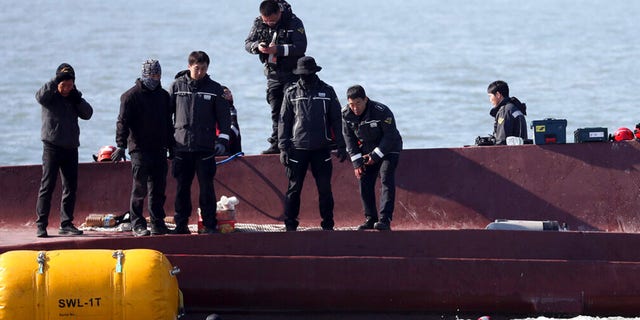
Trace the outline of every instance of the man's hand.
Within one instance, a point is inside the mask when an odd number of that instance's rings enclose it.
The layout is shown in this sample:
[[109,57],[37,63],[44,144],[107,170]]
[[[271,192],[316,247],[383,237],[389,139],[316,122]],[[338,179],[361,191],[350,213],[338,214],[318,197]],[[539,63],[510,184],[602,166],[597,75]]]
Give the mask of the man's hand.
[[286,167],[290,166],[289,165],[289,159],[290,155],[288,151],[286,150],[281,150],[280,155],[280,163]]
[[77,105],[81,103],[82,101],[82,95],[75,87],[70,91],[69,96],[69,98],[74,105]]
[[354,173],[357,179],[360,179],[365,173],[365,168],[366,167],[362,166],[361,167],[354,169]]
[[215,142],[214,148],[214,152],[216,156],[220,156],[226,154],[228,149],[229,142],[227,139],[223,138],[217,138]]
[[363,164],[368,165],[373,165],[374,163],[374,162],[373,158],[369,155],[364,155],[363,158],[365,163]]
[[173,148],[169,147],[167,150],[167,159],[172,160],[173,160],[174,156],[174,152]]
[[264,43],[260,43],[258,47],[259,52],[263,53],[264,54],[276,54],[277,52],[277,46],[274,44],[272,44],[268,46]]
[[216,142],[215,145],[215,155],[218,156],[224,155],[226,152],[226,148],[222,143]]
[[111,159],[113,162],[117,162],[122,160],[126,160],[125,148],[120,148],[119,146],[111,155]]

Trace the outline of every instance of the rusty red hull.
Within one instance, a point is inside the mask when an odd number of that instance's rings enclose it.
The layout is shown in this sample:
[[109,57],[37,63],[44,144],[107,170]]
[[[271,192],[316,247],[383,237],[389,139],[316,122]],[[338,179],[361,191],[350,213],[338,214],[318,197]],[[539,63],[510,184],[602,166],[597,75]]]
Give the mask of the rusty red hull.
[[[389,233],[355,231],[276,233],[242,233],[208,236],[167,236],[144,238],[91,234],[78,238],[55,238],[36,240],[33,227],[35,200],[40,174],[38,166],[0,167],[2,180],[0,252],[15,249],[51,250],[69,248],[154,248],[166,253],[172,262],[182,269],[179,280],[189,310],[238,310],[368,312],[431,312],[454,313],[640,315],[640,282],[635,280],[640,269],[640,253],[630,249],[640,245],[638,217],[638,144],[633,141],[614,144],[598,144],[411,150],[403,152],[397,178],[398,186],[394,231]],[[217,195],[236,195],[240,200],[237,215],[239,222],[279,224],[286,179],[276,156],[250,156],[220,166],[216,181]],[[126,210],[130,189],[129,164],[82,164],[80,172],[79,219],[91,212],[120,212]],[[363,219],[355,179],[349,164],[335,164],[334,183],[336,226],[357,226]],[[506,231],[482,230],[486,224],[498,218],[567,221],[571,232]],[[301,225],[312,226],[320,224],[313,183],[307,183],[304,192]],[[169,184],[167,209],[171,208],[175,185]]]

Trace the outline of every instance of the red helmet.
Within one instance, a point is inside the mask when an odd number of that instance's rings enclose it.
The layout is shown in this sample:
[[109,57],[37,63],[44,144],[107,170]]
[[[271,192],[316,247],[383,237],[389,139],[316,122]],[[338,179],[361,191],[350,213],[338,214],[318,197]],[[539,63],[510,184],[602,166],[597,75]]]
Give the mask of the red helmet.
[[634,134],[630,129],[625,127],[621,127],[616,130],[613,135],[614,141],[633,140],[634,138]]
[[104,146],[99,149],[99,151],[97,156],[97,160],[98,162],[107,161],[111,161],[111,157],[112,153],[116,150],[116,147],[112,146]]

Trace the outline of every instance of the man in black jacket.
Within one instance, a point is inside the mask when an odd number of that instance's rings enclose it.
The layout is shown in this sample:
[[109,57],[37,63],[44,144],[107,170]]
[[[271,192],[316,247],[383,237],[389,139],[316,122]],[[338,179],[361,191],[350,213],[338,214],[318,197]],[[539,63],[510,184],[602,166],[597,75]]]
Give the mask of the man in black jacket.
[[[230,128],[230,117],[229,104],[224,97],[222,86],[210,78],[207,72],[210,61],[209,56],[204,51],[193,51],[188,57],[188,69],[178,73],[170,91],[172,110],[174,117],[174,123],[175,153],[172,162],[172,174],[177,182],[177,188],[175,206],[175,219],[176,227],[174,232],[178,234],[189,234],[188,223],[192,211],[191,196],[191,185],[193,178],[197,174],[200,192],[199,203],[205,233],[216,233],[216,198],[213,181],[216,171],[215,156],[225,154],[228,148]],[[216,137],[216,127],[220,133]]]
[[245,41],[245,48],[249,53],[258,55],[260,60],[264,65],[267,82],[267,100],[271,108],[272,130],[271,136],[267,140],[271,144],[269,148],[263,151],[263,154],[274,154],[279,153],[277,135],[279,116],[285,90],[289,85],[297,80],[297,76],[291,72],[296,66],[297,60],[305,54],[307,43],[305,31],[302,21],[292,13],[289,4],[282,0],[265,0],[260,5],[260,15],[255,20],[248,36]]
[[312,57],[306,56],[299,59],[294,73],[300,75],[300,79],[286,90],[279,123],[278,132],[280,155],[281,163],[285,166],[287,176],[289,180],[285,201],[285,226],[287,231],[295,231],[299,224],[297,219],[299,214],[301,192],[307,170],[310,164],[318,192],[320,214],[322,218],[321,226],[323,230],[333,230],[334,224],[333,215],[334,203],[331,187],[332,164],[330,151],[337,146],[338,150],[337,156],[342,163],[347,157],[341,129],[340,104],[333,88],[319,79],[316,73],[321,70]]
[[488,87],[487,91],[492,108],[489,113],[495,120],[493,137],[494,135],[496,145],[505,145],[507,137],[512,136],[519,137],[527,141],[527,126],[525,117],[526,113],[526,105],[514,97],[509,97],[509,88],[506,82],[499,80],[491,83]]
[[52,194],[55,188],[59,170],[62,176],[62,184],[61,217],[59,235],[79,235],[83,233],[73,225],[77,186],[79,134],[78,118],[85,120],[90,119],[93,113],[93,109],[82,96],[75,86],[75,71],[69,64],[63,63],[57,68],[55,78],[44,84],[37,92],[35,96],[42,108],[42,118],[41,139],[43,143],[43,173],[36,206],[37,216],[37,237],[47,237],[48,218],[50,211]]
[[[389,230],[393,215],[395,199],[395,174],[399,159],[399,154],[402,149],[402,139],[397,129],[393,114],[388,107],[378,102],[373,101],[368,98],[363,87],[356,85],[347,90],[348,105],[342,111],[343,133],[347,147],[354,169],[355,176],[359,179],[360,192],[366,220],[359,228],[359,230],[370,229]],[[381,179],[381,195],[379,216],[376,207],[375,185],[378,174]]]
[[[118,149],[110,156],[114,162],[124,158],[125,150],[128,146],[131,160],[133,183],[130,201],[130,210],[132,226],[134,236],[161,235],[169,232],[164,220],[166,215],[164,210],[167,170],[167,150],[173,146],[173,126],[171,117],[170,100],[168,92],[161,87],[161,66],[157,60],[149,59],[142,64],[142,75],[136,81],[134,86],[122,94],[120,108],[116,128],[116,142]],[[144,199],[148,192],[148,204],[151,226],[151,233],[147,228],[147,223],[143,215],[143,207]]]

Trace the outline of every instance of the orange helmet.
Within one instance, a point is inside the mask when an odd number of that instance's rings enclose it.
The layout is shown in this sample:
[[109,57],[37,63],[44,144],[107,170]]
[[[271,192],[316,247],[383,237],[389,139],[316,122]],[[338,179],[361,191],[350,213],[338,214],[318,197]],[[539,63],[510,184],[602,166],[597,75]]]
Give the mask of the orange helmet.
[[630,129],[625,127],[621,127],[616,130],[613,135],[614,141],[633,140],[634,138],[634,134]]
[[96,161],[100,162],[105,161],[111,161],[111,157],[112,153],[116,150],[116,147],[112,146],[104,146],[99,149],[99,150]]

